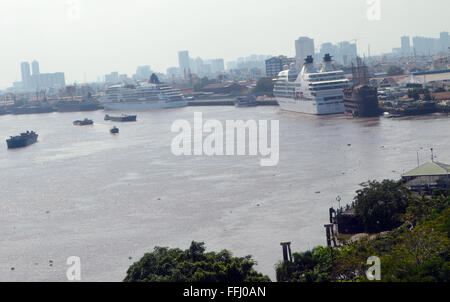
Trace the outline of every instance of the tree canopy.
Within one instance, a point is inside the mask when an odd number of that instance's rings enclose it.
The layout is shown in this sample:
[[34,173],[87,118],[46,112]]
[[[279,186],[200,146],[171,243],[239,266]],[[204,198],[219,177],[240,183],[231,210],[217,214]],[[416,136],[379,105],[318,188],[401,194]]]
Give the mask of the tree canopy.
[[155,247],[153,252],[145,254],[142,259],[132,265],[128,270],[124,281],[129,282],[237,282],[268,282],[271,280],[262,274],[257,272],[253,268],[256,263],[251,256],[241,257],[232,257],[231,251],[223,250],[219,252],[207,252],[203,242],[192,242],[190,248],[186,250],[177,249],[170,249],[166,247]]
[[256,87],[254,91],[256,93],[272,93],[273,91],[274,86],[273,82],[271,78],[264,77],[264,78],[259,79],[257,82]]
[[400,182],[389,180],[385,180],[381,182],[371,181],[362,184],[362,189],[358,190],[354,200],[354,207],[356,216],[368,233],[376,233],[392,229],[401,225],[401,215],[405,213],[411,201],[411,192]]
[[[277,281],[300,282],[318,282],[331,281],[335,282],[356,281],[368,281],[366,272],[370,265],[367,265],[367,258],[374,256],[379,257],[381,262],[381,282],[450,282],[450,201],[449,192],[439,192],[431,196],[426,196],[412,200],[403,216],[404,224],[388,233],[379,234],[374,237],[345,242],[339,247],[334,248],[331,254],[331,248],[319,247],[305,253],[294,253],[294,262],[280,262],[276,268]],[[394,192],[398,189],[394,187]]]

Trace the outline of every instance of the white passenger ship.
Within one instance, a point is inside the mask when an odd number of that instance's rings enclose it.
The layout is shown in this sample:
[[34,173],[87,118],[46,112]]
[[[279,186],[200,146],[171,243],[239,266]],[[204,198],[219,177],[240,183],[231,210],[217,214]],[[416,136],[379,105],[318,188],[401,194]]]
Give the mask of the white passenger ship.
[[166,108],[183,107],[188,105],[183,95],[180,90],[171,87],[165,84],[160,83],[156,76],[152,76],[152,80],[146,83],[135,86],[131,85],[114,85],[107,88],[105,95],[100,100],[105,110],[126,110],[133,111]]
[[301,71],[291,69],[280,72],[275,82],[274,89],[274,94],[281,108],[285,110],[316,115],[323,115],[344,113],[345,109],[343,99],[343,90],[348,84],[348,80],[345,76],[343,70],[335,70],[331,63],[332,59],[330,55],[326,53],[320,72],[315,69],[312,56],[307,57]]

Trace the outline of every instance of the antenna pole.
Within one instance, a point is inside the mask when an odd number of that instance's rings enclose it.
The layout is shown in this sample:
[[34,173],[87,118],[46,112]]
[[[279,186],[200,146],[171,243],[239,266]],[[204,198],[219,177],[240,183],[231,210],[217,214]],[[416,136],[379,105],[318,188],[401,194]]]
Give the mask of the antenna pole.
[[417,151],[417,160],[418,168],[420,166],[419,155],[419,151]]
[[433,163],[434,161],[434,157],[433,148],[431,148],[431,159]]

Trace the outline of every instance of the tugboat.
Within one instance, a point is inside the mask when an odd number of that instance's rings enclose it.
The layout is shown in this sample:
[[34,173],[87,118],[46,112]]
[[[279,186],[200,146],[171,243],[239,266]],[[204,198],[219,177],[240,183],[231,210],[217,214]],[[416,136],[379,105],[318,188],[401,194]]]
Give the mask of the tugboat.
[[240,97],[236,98],[235,102],[235,106],[238,107],[254,107],[259,105],[255,97],[254,96],[251,96],[247,97]]
[[33,131],[28,131],[26,132],[21,134],[17,136],[11,136],[10,139],[7,139],[7,145],[9,149],[19,148],[28,146],[37,142],[38,134]]
[[116,122],[135,122],[137,118],[137,116],[135,115],[127,115],[123,114],[120,116],[111,116],[107,114],[106,114],[104,118],[105,121],[109,121],[108,120]]
[[86,118],[83,120],[77,120],[73,122],[73,125],[84,126],[88,125],[92,125],[94,122],[91,120]]
[[119,132],[119,127],[118,129],[115,125],[114,127],[110,129],[110,132],[113,134],[118,134]]

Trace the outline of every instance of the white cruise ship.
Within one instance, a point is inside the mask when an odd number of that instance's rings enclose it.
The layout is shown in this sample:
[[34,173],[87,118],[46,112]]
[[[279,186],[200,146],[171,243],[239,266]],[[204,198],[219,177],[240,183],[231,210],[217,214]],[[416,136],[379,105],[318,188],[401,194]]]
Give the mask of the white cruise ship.
[[308,56],[301,71],[291,69],[280,72],[274,84],[274,94],[281,108],[284,110],[297,112],[316,115],[323,115],[344,113],[345,109],[343,99],[343,90],[348,84],[348,80],[345,76],[343,70],[335,70],[331,63],[331,56],[326,53],[321,69],[318,71],[314,68],[312,56]]
[[152,75],[152,79],[149,83],[141,84],[136,86],[124,85],[115,85],[108,87],[104,96],[100,98],[100,102],[103,106],[105,110],[125,110],[133,111],[166,108],[183,107],[188,105],[180,90],[171,87],[165,84],[161,84],[157,78]]

